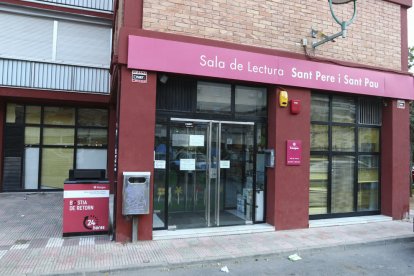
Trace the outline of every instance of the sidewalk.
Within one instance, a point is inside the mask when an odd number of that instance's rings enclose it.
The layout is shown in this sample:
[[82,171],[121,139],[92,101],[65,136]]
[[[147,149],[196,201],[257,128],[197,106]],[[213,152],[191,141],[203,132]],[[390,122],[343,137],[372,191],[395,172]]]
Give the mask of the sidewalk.
[[[42,212],[40,206],[52,202],[58,203],[61,194],[30,195],[25,200],[22,194],[0,197],[2,205],[10,208],[15,205],[16,210],[4,208],[0,211],[0,275],[43,274],[57,274],[64,273],[71,274],[96,271],[103,272],[153,266],[162,266],[226,260],[241,257],[280,254],[287,256],[294,252],[300,252],[332,247],[341,247],[345,249],[349,247],[362,246],[372,243],[385,243],[414,241],[413,224],[407,221],[394,221],[294,230],[238,235],[195,238],[172,240],[146,241],[126,244],[111,242],[107,236],[61,238],[59,233],[48,228],[55,229],[60,228],[58,220],[52,221],[52,225],[45,224],[42,216],[38,217],[39,223],[35,225],[27,225],[19,226],[20,219],[30,219],[28,214],[21,218],[21,212]],[[49,237],[38,234],[30,237],[23,230],[31,232],[32,226],[41,231],[47,231]],[[59,212],[58,208],[53,208],[48,204],[49,211]],[[32,209],[24,209],[30,205]]]

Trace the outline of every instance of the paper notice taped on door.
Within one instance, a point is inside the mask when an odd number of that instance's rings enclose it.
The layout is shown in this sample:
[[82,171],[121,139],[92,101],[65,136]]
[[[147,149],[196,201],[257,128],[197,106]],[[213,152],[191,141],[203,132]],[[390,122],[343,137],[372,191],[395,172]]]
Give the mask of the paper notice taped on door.
[[154,169],[165,169],[166,165],[166,161],[164,160],[154,160]]
[[220,160],[220,169],[229,169],[230,167],[230,160]]
[[191,171],[195,170],[196,160],[194,159],[180,159],[180,170],[183,171]]
[[203,147],[204,145],[204,135],[190,135],[189,140],[189,146],[196,147]]

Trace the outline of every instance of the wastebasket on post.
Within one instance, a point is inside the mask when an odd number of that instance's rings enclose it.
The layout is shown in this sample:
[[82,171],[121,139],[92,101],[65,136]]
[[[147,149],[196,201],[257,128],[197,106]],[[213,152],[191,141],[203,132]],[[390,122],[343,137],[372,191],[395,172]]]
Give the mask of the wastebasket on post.
[[132,241],[135,242],[138,240],[138,219],[137,215],[149,214],[150,192],[150,180],[151,172],[124,172],[123,175],[124,179],[123,184],[123,191],[122,214],[125,216],[132,216],[133,223],[132,224]]
[[82,234],[103,234],[108,233],[109,225],[109,182],[105,177],[105,170],[84,169],[69,170],[69,178],[64,183],[64,195],[63,218],[63,236]]

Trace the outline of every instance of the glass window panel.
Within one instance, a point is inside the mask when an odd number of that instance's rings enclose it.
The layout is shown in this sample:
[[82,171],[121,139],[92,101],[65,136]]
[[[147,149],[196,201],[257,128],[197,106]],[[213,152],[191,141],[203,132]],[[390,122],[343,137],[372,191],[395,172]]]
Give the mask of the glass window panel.
[[77,142],[78,146],[87,146],[98,147],[107,146],[107,130],[105,129],[91,129],[79,128],[78,131],[78,140]]
[[334,156],[332,160],[332,170],[331,205],[331,213],[337,213],[352,212],[354,204],[354,182],[355,178],[354,169],[355,158],[352,156]]
[[259,88],[240,86],[236,86],[235,91],[235,111],[243,115],[266,116],[267,111],[266,88]]
[[359,148],[359,152],[379,152],[380,142],[379,143],[380,129],[378,128],[361,128],[360,126],[359,131],[359,135],[358,140],[359,138],[359,145],[358,143]]
[[26,124],[40,124],[41,122],[41,107],[39,106],[26,106],[26,111],[25,120]]
[[68,171],[73,168],[73,149],[61,148],[43,148],[42,153],[41,185],[41,189],[62,189],[64,181],[68,178]]
[[38,189],[38,184],[39,162],[39,148],[27,148],[26,147],[25,152],[24,165],[25,163],[24,172],[24,188],[27,189]]
[[23,142],[27,145],[39,145],[40,143],[40,128],[38,127],[26,127],[25,130],[25,138],[24,136],[25,142]]
[[74,125],[75,123],[75,109],[70,107],[45,107],[44,110],[44,124],[59,125]]
[[206,82],[197,82],[197,111],[200,112],[205,112],[205,111],[218,113],[227,112],[231,112],[231,85],[229,84],[214,83]]
[[74,129],[70,128],[44,128],[43,133],[43,144],[46,145],[60,145],[73,146],[74,144]]
[[76,165],[77,169],[107,169],[107,150],[105,149],[77,149],[76,156]]
[[378,194],[379,180],[379,156],[361,155],[358,161],[358,211],[364,211],[377,210],[379,209],[378,200],[379,192]]
[[322,121],[327,122],[329,119],[329,96],[325,95],[316,94],[312,94],[311,101],[311,121]]
[[7,103],[6,119],[6,123],[13,123],[13,124],[17,123],[21,123],[23,122],[24,110],[24,106],[11,103],[9,103],[8,105]]
[[329,129],[327,125],[320,125],[312,124],[311,127],[311,150],[314,151],[326,151],[329,149],[328,130]]
[[355,123],[355,102],[354,98],[339,96],[334,96],[332,99],[332,116],[333,122],[348,123]]
[[154,175],[154,181],[153,218],[153,228],[161,228],[165,227],[166,218],[165,220],[166,211],[165,207],[167,198],[166,187],[166,156],[168,140],[167,139],[167,126],[162,124],[156,124],[155,133],[155,141],[154,148],[155,152]]
[[108,110],[104,109],[91,109],[81,108],[79,109],[78,110],[78,124],[81,126],[107,127],[108,125]]
[[309,215],[320,214],[326,214],[328,211],[327,205],[328,189],[328,164],[329,164],[327,156],[311,156],[310,163],[310,184],[309,207]]
[[257,147],[258,151],[260,151],[266,149],[267,145],[267,128],[265,124],[257,123]]
[[332,128],[332,150],[335,151],[355,151],[355,129],[354,127],[334,126]]

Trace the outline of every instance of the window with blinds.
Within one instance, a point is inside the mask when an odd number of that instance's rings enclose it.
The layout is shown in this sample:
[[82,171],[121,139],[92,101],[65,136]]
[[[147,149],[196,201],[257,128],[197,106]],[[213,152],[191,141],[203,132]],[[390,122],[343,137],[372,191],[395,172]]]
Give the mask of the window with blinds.
[[53,18],[0,11],[0,35],[1,39],[0,48],[0,57],[28,60],[51,62],[73,65],[82,65],[94,67],[109,67],[111,46],[111,26],[95,24],[90,22],[86,23],[57,18]]

